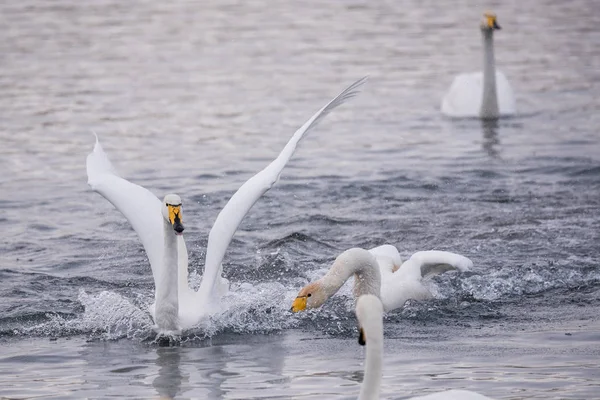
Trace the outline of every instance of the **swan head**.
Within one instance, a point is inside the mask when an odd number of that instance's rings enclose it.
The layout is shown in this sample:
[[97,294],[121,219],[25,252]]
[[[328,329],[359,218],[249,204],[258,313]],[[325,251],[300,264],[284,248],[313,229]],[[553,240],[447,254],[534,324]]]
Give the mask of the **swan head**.
[[164,197],[162,205],[162,214],[165,220],[169,222],[173,227],[174,231],[176,235],[182,235],[184,228],[182,221],[182,204],[181,199],[178,195],[174,194],[169,194]]
[[297,296],[293,302],[291,309],[292,312],[298,312],[303,311],[307,309],[317,308],[321,306],[326,302],[329,297],[324,289],[323,285],[318,281],[309,284],[300,290]]
[[494,30],[499,30],[502,28],[498,25],[497,20],[497,18],[495,14],[490,12],[485,12],[487,13],[484,13],[482,21],[480,26],[482,31],[486,31],[490,32]]
[[383,317],[383,306],[379,298],[374,295],[361,295],[357,301],[355,313],[359,324],[359,337],[358,341],[360,345],[365,345],[368,341],[381,340],[383,328],[382,315]]

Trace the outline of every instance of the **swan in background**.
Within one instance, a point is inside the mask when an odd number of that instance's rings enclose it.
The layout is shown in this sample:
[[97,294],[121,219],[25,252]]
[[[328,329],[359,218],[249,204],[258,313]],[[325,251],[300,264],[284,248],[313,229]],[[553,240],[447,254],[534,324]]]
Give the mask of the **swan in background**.
[[408,299],[421,300],[429,299],[433,297],[429,290],[422,283],[423,278],[439,274],[450,270],[467,271],[471,269],[473,265],[471,260],[461,255],[443,251],[421,251],[413,254],[407,261],[403,263],[396,247],[391,245],[384,245],[369,250],[354,248],[345,251],[338,256],[325,276],[301,289],[294,301],[291,310],[297,312],[322,306],[325,302],[337,292],[350,277],[354,275],[354,295],[357,299],[360,295],[371,294],[380,297],[386,311],[390,311],[403,306]]
[[162,202],[147,189],[123,179],[118,175],[101,146],[97,137],[93,151],[87,158],[88,185],[116,207],[130,223],[142,242],[150,263],[155,285],[155,302],[150,308],[158,334],[167,336],[178,335],[181,331],[197,324],[201,318],[215,311],[218,306],[218,298],[228,290],[228,282],[221,276],[222,268],[221,263],[227,248],[234,234],[245,215],[260,197],[276,183],[283,169],[293,154],[301,138],[330,112],[358,93],[360,88],[366,81],[366,77],[355,82],[313,115],[302,127],[297,130],[276,159],[265,168],[245,182],[231,198],[217,217],[209,235],[203,276],[198,292],[188,286],[188,254],[182,234],[184,230],[181,198],[174,194],[167,195]]
[[448,92],[443,99],[441,109],[443,114],[452,117],[478,117],[482,119],[496,119],[502,116],[508,116],[517,113],[513,91],[506,77],[501,71],[497,70],[495,64],[493,36],[495,30],[501,29],[494,14],[486,12],[480,26],[483,42],[483,72],[467,73],[458,75],[454,80]]
[[[356,306],[356,314],[359,325],[359,343],[366,346],[364,376],[358,400],[378,400],[379,398],[382,375],[383,337],[383,306],[379,298],[373,295],[363,295],[358,298]],[[423,396],[410,398],[410,400],[493,400],[490,398],[472,391],[460,390],[451,390]]]

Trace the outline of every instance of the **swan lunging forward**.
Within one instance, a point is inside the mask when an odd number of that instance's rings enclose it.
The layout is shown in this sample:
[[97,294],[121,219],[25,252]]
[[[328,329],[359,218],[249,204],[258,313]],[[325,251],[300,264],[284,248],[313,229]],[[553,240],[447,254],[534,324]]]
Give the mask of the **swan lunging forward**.
[[[359,325],[359,343],[366,346],[364,376],[358,400],[379,400],[379,395],[382,376],[383,334],[383,307],[381,302],[376,296],[370,295],[363,295],[357,300],[356,309],[356,314]],[[410,400],[493,400],[490,398],[475,392],[463,390],[451,390],[423,396],[410,398]]]
[[441,109],[444,114],[453,117],[478,117],[484,119],[495,119],[501,116],[513,115],[517,112],[512,88],[504,74],[496,68],[493,37],[494,31],[501,29],[494,14],[486,12],[480,26],[483,42],[483,72],[459,74],[454,80],[448,92],[443,99]]
[[423,285],[422,278],[435,275],[451,270],[466,271],[472,268],[473,264],[471,260],[461,255],[443,251],[422,251],[414,254],[403,264],[396,247],[389,245],[384,245],[369,250],[354,248],[345,251],[338,256],[325,276],[301,289],[292,305],[292,311],[296,312],[319,307],[335,294],[350,277],[354,275],[354,295],[357,299],[360,295],[371,294],[380,298],[386,311],[402,307],[408,299],[421,300],[432,298],[431,292]]
[[117,208],[130,223],[142,242],[150,263],[155,285],[155,304],[149,308],[159,334],[172,335],[197,324],[201,318],[215,311],[218,306],[218,299],[227,289],[227,281],[221,277],[223,257],[234,234],[245,215],[260,197],[276,183],[283,169],[293,154],[301,138],[332,110],[356,95],[367,78],[363,78],[350,86],[311,117],[302,127],[297,130],[276,159],[242,185],[219,214],[209,234],[204,271],[200,287],[197,292],[188,286],[188,256],[183,234],[182,202],[179,196],[172,194],[166,196],[162,202],[148,190],[119,177],[97,139],[93,152],[87,156],[88,184]]

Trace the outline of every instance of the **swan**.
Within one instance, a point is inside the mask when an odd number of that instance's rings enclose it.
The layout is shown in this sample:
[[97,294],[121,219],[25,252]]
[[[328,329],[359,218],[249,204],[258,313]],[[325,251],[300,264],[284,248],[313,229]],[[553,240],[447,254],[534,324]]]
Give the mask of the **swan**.
[[516,113],[516,106],[513,91],[506,77],[501,71],[497,70],[495,65],[493,35],[495,30],[501,29],[497,22],[495,14],[486,12],[480,26],[483,40],[483,72],[466,73],[456,76],[448,92],[443,98],[441,108],[443,114],[452,117],[474,117],[484,119],[496,119],[502,116],[508,116]]
[[[377,296],[371,295],[361,295],[357,301],[355,313],[359,324],[359,344],[366,345],[364,376],[359,395],[358,400],[374,400],[379,399],[380,388],[382,375],[383,333],[383,305]],[[413,397],[409,400],[493,400],[490,398],[475,392],[464,390],[451,390],[418,397]]]
[[414,253],[407,261],[403,263],[396,247],[392,245],[383,245],[369,250],[354,248],[345,251],[338,256],[325,276],[301,289],[293,302],[291,310],[296,312],[319,307],[335,294],[350,277],[354,275],[354,294],[356,298],[365,294],[372,294],[381,298],[385,311],[390,311],[403,306],[408,299],[421,300],[429,299],[433,297],[429,290],[422,283],[423,278],[439,274],[450,270],[467,271],[471,269],[473,265],[471,260],[461,255],[444,251],[422,251]]
[[356,95],[368,78],[364,77],[351,85],[323,107],[298,129],[275,160],[243,184],[234,194],[218,215],[209,234],[203,277],[197,293],[188,286],[188,254],[183,236],[184,222],[181,198],[175,194],[167,194],[162,202],[150,191],[119,176],[101,146],[97,136],[93,151],[88,155],[86,163],[89,186],[109,201],[130,223],[141,241],[149,260],[155,284],[155,302],[149,309],[155,324],[154,329],[161,336],[177,336],[184,329],[194,326],[205,316],[218,309],[218,298],[228,290],[228,281],[221,277],[222,268],[221,263],[228,245],[243,218],[258,199],[277,182],[281,173],[303,136],[331,111]]

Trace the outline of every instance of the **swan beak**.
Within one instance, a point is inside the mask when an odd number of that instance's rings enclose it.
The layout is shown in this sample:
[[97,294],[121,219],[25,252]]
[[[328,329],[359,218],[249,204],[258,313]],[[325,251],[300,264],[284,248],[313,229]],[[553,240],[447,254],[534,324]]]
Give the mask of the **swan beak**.
[[359,328],[359,334],[358,343],[362,346],[364,346],[366,343],[366,338],[364,334],[364,332],[362,328]]
[[498,25],[495,15],[486,15],[488,27],[493,30],[500,30],[501,28],[502,27]]
[[291,308],[291,311],[294,312],[304,311],[306,309],[307,297],[305,296],[298,296],[294,301]]
[[184,232],[184,227],[181,220],[181,205],[168,205],[169,216],[169,220],[172,225],[175,231],[176,235],[180,235]]

